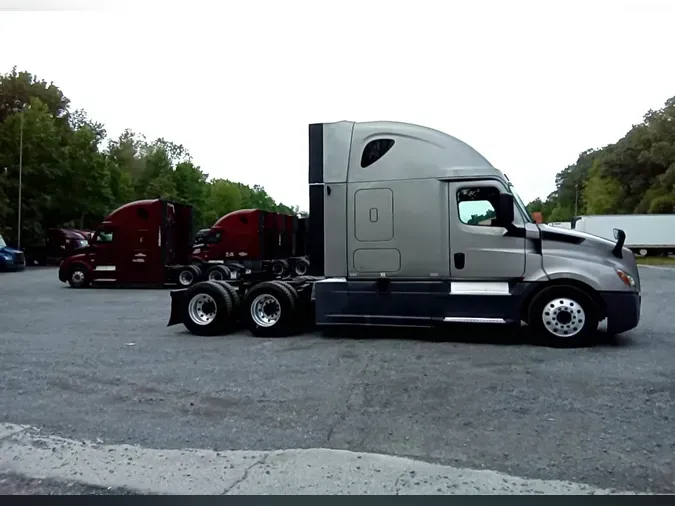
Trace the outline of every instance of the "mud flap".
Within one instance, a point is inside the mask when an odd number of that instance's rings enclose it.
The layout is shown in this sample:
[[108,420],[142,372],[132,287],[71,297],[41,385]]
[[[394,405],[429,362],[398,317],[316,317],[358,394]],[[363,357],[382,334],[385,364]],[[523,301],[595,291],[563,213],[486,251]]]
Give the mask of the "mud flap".
[[183,311],[183,307],[186,289],[180,289],[176,290],[172,290],[170,293],[171,297],[171,310],[170,319],[167,326],[170,326],[178,324],[183,323],[182,317]]

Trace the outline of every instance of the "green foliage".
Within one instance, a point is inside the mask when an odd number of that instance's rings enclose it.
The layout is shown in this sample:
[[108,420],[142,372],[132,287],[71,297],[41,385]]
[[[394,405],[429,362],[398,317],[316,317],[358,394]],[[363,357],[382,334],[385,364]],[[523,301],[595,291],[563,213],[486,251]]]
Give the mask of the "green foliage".
[[42,243],[46,228],[66,226],[93,228],[111,211],[124,203],[140,199],[161,197],[193,205],[197,229],[210,227],[218,218],[231,211],[243,208],[259,208],[264,210],[302,214],[297,207],[289,207],[274,201],[261,185],[250,187],[241,183],[220,179],[209,180],[207,174],[194,164],[186,148],[161,138],[151,142],[129,129],[103,146],[106,135],[105,126],[89,119],[83,110],[69,111],[69,101],[57,86],[39,79],[28,72],[17,72],[15,68],[10,73],[0,76],[0,231],[8,242],[16,242],[17,211],[19,183],[18,175],[20,134],[23,126],[22,202],[22,246]]
[[597,150],[589,150],[581,154],[576,163],[562,170],[556,177],[556,190],[543,201],[537,198],[528,205],[529,210],[542,212],[545,221],[569,221],[575,213],[575,201],[579,214],[675,213],[675,96],[666,102],[663,108],[657,111],[648,111],[642,123],[635,126],[618,142]]

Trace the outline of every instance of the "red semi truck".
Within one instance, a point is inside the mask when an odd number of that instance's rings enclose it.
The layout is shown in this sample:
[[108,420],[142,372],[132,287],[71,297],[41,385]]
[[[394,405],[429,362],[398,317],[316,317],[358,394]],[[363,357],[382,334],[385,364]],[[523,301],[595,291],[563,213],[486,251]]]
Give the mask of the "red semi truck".
[[96,283],[105,282],[127,285],[154,285],[177,284],[186,287],[205,278],[210,280],[237,279],[243,275],[250,278],[265,279],[306,273],[309,265],[304,255],[305,220],[292,216],[256,210],[235,211],[221,218],[204,236],[203,244],[193,243],[193,215],[191,206],[159,199],[148,199],[125,204],[108,215],[94,233],[88,246],[79,250],[61,261],[58,278],[76,289]]
[[192,254],[192,263],[199,266],[209,280],[237,279],[242,274],[262,274],[269,273],[275,276],[296,275],[301,276],[307,273],[309,266],[306,254],[305,239],[306,219],[284,214],[254,209],[245,209],[232,212],[219,219],[208,232],[204,233],[200,241],[194,244]]
[[120,284],[163,285],[167,283],[175,283],[186,270],[196,278],[200,275],[197,268],[189,265],[191,250],[192,226],[192,207],[159,199],[137,201],[125,204],[108,215],[95,231],[89,245],[63,260],[59,269],[59,279],[76,288],[85,287],[94,282],[115,282]]

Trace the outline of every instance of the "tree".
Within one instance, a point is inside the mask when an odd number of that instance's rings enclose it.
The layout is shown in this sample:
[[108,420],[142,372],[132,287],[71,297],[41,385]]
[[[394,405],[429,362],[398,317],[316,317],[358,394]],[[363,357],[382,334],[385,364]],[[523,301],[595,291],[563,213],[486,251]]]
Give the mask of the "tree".
[[51,227],[74,226],[78,228],[94,228],[112,210],[127,202],[140,199],[161,197],[193,205],[196,225],[201,228],[209,227],[224,214],[242,208],[253,208],[297,214],[301,210],[277,202],[259,185],[249,186],[228,180],[212,179],[196,165],[185,147],[162,138],[150,142],[141,134],[126,129],[117,139],[110,140],[102,147],[107,135],[104,125],[90,119],[84,110],[69,111],[69,100],[58,87],[26,72],[18,72],[15,67],[10,73],[0,76],[0,230],[11,243],[16,240],[16,230],[19,181],[18,170],[20,129],[23,121],[22,212],[22,245],[42,242],[45,230]]
[[635,125],[617,142],[599,149],[588,150],[580,154],[576,162],[559,172],[556,177],[556,189],[543,203],[539,198],[527,206],[541,208],[545,221],[567,221],[574,212],[575,186],[579,186],[579,210],[587,214],[622,214],[656,212],[674,212],[669,204],[675,196],[675,96],[667,101],[661,110],[646,112],[642,123]]

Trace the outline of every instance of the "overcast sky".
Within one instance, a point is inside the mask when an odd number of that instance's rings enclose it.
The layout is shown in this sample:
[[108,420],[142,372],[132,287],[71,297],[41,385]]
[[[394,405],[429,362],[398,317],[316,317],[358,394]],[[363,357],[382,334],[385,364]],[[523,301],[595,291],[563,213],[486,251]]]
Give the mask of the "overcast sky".
[[[404,1],[345,0],[225,1],[81,0],[0,0],[1,72],[8,72],[14,64],[60,86],[75,108],[84,108],[92,118],[104,123],[111,137],[126,128],[183,144],[208,175],[264,186],[275,199],[307,209],[307,124],[313,122],[389,120],[412,122],[436,128],[468,142],[511,178],[525,202],[553,191],[555,174],[575,160],[581,151],[616,141],[651,108],[656,109],[675,93],[675,68],[673,64],[675,0],[530,0]],[[27,12],[28,8],[80,7],[96,3],[107,10]]]

